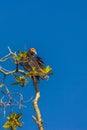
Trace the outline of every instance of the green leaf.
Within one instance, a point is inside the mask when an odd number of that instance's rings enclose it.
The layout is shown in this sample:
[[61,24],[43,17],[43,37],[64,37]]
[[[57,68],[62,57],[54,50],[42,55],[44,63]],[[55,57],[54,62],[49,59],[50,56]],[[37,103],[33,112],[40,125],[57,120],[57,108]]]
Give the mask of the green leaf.
[[27,58],[27,52],[24,52],[18,51],[18,56],[16,55],[13,56],[14,59],[18,61],[20,61],[23,57],[23,60],[26,60]]
[[6,129],[11,128],[11,130],[16,130],[17,127],[22,127],[22,123],[21,123],[18,121],[22,118],[22,114],[10,113],[10,116],[6,118],[9,120],[3,125],[3,129],[4,127]]
[[17,113],[16,117],[19,121],[22,117],[22,113],[18,114]]
[[43,71],[43,73],[49,74],[47,73],[51,72],[52,68],[48,65],[45,69],[44,67],[42,71]]
[[46,74],[47,73],[51,71],[53,69],[49,66],[48,65],[45,69]]
[[24,87],[26,85],[28,85],[26,84],[30,81],[30,77],[20,76],[14,75],[14,76],[16,80],[17,81],[11,84],[15,86],[16,85],[21,85],[19,86]]
[[20,57],[18,56],[13,56],[13,57],[15,60],[20,61]]
[[14,74],[15,79],[18,81],[20,81],[20,76],[18,76]]
[[7,121],[3,126],[3,128],[7,129],[10,128],[10,123]]
[[18,51],[18,56],[21,58],[26,59],[27,57],[27,52],[24,52]]

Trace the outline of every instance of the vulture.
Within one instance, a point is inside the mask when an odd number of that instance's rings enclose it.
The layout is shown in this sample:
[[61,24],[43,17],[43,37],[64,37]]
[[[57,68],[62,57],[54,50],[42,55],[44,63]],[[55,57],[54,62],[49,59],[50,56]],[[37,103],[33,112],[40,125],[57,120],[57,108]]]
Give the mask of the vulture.
[[[34,48],[30,48],[27,52],[27,60],[25,60],[21,59],[20,66],[21,64],[24,68],[25,69],[28,71],[32,71],[32,67],[33,69],[35,66],[36,71],[38,71],[44,68],[44,63],[41,58],[36,55],[37,53],[36,49]],[[41,76],[36,76],[32,77],[34,85],[35,87],[39,81],[39,77]]]

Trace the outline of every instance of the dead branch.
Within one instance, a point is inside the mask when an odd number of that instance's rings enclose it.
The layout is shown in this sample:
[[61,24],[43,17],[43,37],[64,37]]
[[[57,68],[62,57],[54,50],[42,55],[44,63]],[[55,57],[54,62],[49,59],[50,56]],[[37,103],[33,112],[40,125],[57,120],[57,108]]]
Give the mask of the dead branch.
[[8,47],[9,53],[0,59],[0,62],[3,62],[7,60],[13,56],[16,55],[16,51],[15,53],[11,51],[10,47]]
[[40,97],[40,92],[38,92],[40,91],[36,92],[36,96],[34,100],[33,99],[33,104],[36,115],[36,117],[34,116],[32,116],[33,120],[35,121],[38,126],[39,130],[44,130],[43,123],[41,116],[41,115],[38,105],[38,101]]
[[[22,94],[18,92],[13,93],[15,92],[10,92],[6,85],[4,85],[4,86],[6,93],[4,92],[3,94],[3,91],[0,91],[3,95],[1,99],[0,100],[0,107],[3,107],[4,109],[4,116],[6,113],[6,109],[8,106],[12,107],[10,106],[18,105],[20,110],[21,108],[26,107],[22,104],[27,101],[24,100],[24,99]],[[19,97],[19,102],[18,99],[17,100],[13,98],[13,95],[18,95]],[[8,97],[8,101],[4,101],[5,97]]]
[[[0,67],[0,71],[4,76],[2,80],[2,84],[1,84],[4,89],[3,91],[0,87],[0,92],[2,95],[2,97],[0,99],[0,107],[4,109],[4,116],[6,112],[6,108],[9,106],[10,107],[14,105],[18,105],[20,110],[21,108],[26,107],[22,104],[25,102],[31,101],[29,100],[26,101],[26,99],[25,101],[23,95],[21,93],[17,92],[13,93],[15,92],[10,92],[10,91],[6,85],[5,85],[4,81],[7,75],[11,75],[18,72],[24,75],[26,75],[26,72],[24,70],[18,69],[19,70],[16,69],[12,70],[8,70],[4,68],[1,66]],[[12,57],[16,55],[16,51],[15,53],[11,51],[10,47],[8,47],[9,53],[0,59],[0,62],[4,62],[12,58],[14,58]],[[13,98],[13,95],[17,96],[18,94],[19,98],[20,99]],[[9,100],[7,101],[3,100],[6,98]],[[15,61],[14,64],[17,64]]]
[[[1,72],[5,75],[10,75],[16,73],[16,70],[17,69],[12,70],[12,71],[4,69],[4,68],[0,66],[0,72]],[[28,74],[23,70],[19,69],[17,72],[18,72],[25,75]]]

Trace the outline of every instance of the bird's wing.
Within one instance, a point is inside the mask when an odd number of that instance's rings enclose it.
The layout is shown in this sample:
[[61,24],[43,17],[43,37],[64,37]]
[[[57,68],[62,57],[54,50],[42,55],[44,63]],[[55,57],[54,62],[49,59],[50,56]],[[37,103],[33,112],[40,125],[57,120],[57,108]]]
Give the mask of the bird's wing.
[[35,59],[38,64],[40,68],[44,68],[44,63],[40,57],[36,56]]
[[40,69],[44,68],[44,63],[40,57],[36,56],[29,56],[27,60],[26,61],[22,59],[21,58],[21,63],[20,63],[25,69],[30,71],[31,69],[32,71],[32,68],[36,67],[36,69]]
[[24,67],[24,69],[29,70],[31,70],[31,66],[33,66],[29,64],[30,60],[31,59],[27,60],[22,59],[21,58],[20,65]]

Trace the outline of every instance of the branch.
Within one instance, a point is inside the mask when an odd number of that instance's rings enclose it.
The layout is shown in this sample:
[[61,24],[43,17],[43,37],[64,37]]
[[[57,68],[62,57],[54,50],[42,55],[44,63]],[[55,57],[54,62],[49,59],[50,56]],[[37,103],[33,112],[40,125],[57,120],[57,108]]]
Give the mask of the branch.
[[10,55],[16,55],[16,51],[15,53],[11,51],[10,47],[8,47],[9,52],[10,53],[0,59],[0,62],[3,62],[7,60],[13,56]]
[[36,115],[36,117],[34,116],[32,116],[33,120],[37,123],[39,130],[44,130],[43,123],[41,116],[41,115],[38,105],[38,101],[40,97],[40,92],[38,92],[40,91],[36,92],[36,96],[34,100],[33,99],[33,104]]
[[[1,72],[5,75],[10,75],[16,73],[16,69],[12,70],[12,71],[4,69],[4,68],[0,66],[0,72]],[[28,74],[23,70],[20,69],[17,71],[25,75]]]
[[[6,85],[4,83],[4,86],[3,86],[6,92],[3,92],[0,88],[0,92],[4,95],[0,98],[0,107],[4,109],[4,117],[6,114],[6,109],[9,105],[9,107],[16,105],[20,106],[19,107],[19,109],[26,107],[26,106],[23,105],[24,102],[28,102],[33,99],[31,97],[30,99],[26,101],[25,99],[24,101],[24,98],[22,94],[18,92],[10,92]],[[15,98],[17,94],[19,97],[19,101],[17,98],[17,101],[14,97],[13,99],[13,95],[15,95]],[[3,100],[7,97],[8,97],[8,101]]]
[[[21,69],[17,69],[17,68],[13,70],[8,70],[4,68],[1,66],[0,67],[0,71],[4,76],[2,80],[1,88],[2,86],[4,90],[3,91],[0,87],[0,92],[2,95],[0,99],[0,107],[4,109],[4,116],[6,112],[6,108],[9,106],[10,107],[14,105],[18,105],[20,110],[21,108],[26,107],[22,104],[29,101],[33,99],[24,100],[24,98],[22,94],[18,92],[10,92],[8,88],[5,84],[4,81],[7,75],[11,75],[15,73],[19,73],[18,72],[24,75],[27,75],[27,71],[26,73],[25,71]],[[3,62],[13,58],[13,56],[16,56],[16,51],[15,53],[11,51],[11,50],[8,46],[9,53],[0,59],[0,62]],[[19,98],[20,99],[13,98],[13,95],[17,96],[18,94]],[[17,65],[17,62],[16,61],[13,63]],[[9,99],[7,101],[4,99]]]

